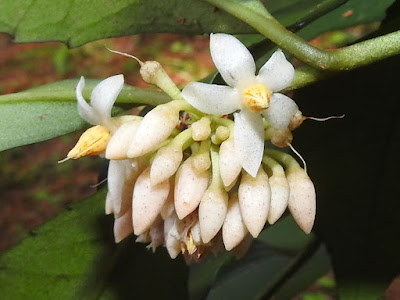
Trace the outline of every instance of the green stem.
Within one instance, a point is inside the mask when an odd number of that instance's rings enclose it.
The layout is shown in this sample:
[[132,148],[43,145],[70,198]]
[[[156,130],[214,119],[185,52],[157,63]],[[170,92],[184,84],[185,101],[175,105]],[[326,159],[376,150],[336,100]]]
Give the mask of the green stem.
[[267,10],[259,1],[215,0],[204,0],[243,21],[271,40],[280,47],[290,52],[299,59],[308,64],[318,69],[335,71],[342,70],[350,70],[400,53],[400,31],[395,32],[339,49],[330,51],[319,49],[309,44],[304,40],[281,25]]
[[219,148],[217,146],[213,145],[210,149],[211,160],[212,168],[212,176],[211,183],[209,188],[223,189],[223,183],[220,175],[219,162],[219,154],[218,150]]
[[293,171],[296,169],[302,169],[297,161],[290,155],[281,151],[270,149],[265,149],[264,152],[267,156],[271,156],[272,158],[276,160],[280,163],[285,167],[287,171]]
[[193,142],[192,135],[192,128],[189,128],[181,132],[175,137],[174,138],[170,144],[172,147],[181,148],[184,150],[190,146]]
[[283,168],[277,161],[272,158],[268,156],[264,156],[262,160],[263,164],[264,164],[271,170],[273,175],[281,177],[285,177],[285,173]]

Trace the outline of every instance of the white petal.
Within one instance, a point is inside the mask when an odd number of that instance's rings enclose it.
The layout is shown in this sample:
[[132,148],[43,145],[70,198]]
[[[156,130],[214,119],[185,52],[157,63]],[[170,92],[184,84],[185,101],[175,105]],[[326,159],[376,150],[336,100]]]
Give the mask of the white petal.
[[108,159],[116,160],[127,159],[127,152],[129,148],[132,139],[135,135],[140,123],[139,119],[134,121],[126,122],[119,127],[111,137],[107,145],[105,156]]
[[245,225],[241,216],[237,192],[229,198],[229,202],[228,211],[223,225],[222,232],[223,240],[226,250],[229,251],[235,247],[245,238],[248,233],[247,227]]
[[129,209],[125,214],[118,218],[114,220],[114,232],[115,242],[118,243],[129,235],[133,232],[133,227],[132,223],[131,210]]
[[80,79],[76,88],[77,106],[79,115],[85,120],[89,123],[93,125],[100,125],[101,121],[101,119],[94,109],[89,105],[83,97],[82,92],[85,85],[85,81],[83,75]]
[[234,116],[235,123],[234,128],[234,137],[235,149],[242,165],[243,169],[252,176],[255,177],[260,166],[264,149],[264,134],[263,121],[259,113],[253,113],[244,108],[243,108],[240,113],[235,113]]
[[164,223],[161,217],[158,217],[152,226],[150,227],[149,234],[151,242],[147,247],[147,250],[151,248],[153,253],[154,253],[157,247],[162,245],[164,242]]
[[263,228],[266,222],[270,205],[271,193],[270,187],[268,181],[268,176],[265,172],[261,166],[255,179],[247,174],[243,174],[238,190],[240,209],[243,220],[252,236],[256,238]]
[[221,114],[219,115],[229,114],[240,108],[240,104],[241,98],[240,92],[236,89],[227,86],[211,84],[207,84],[198,82],[193,82],[185,86],[181,93],[182,97],[194,107],[199,110],[205,113],[210,114]]
[[208,185],[210,176],[210,170],[202,171],[204,172],[199,173],[195,171],[192,165],[192,157],[189,157],[181,166],[178,170],[175,179],[175,190],[174,194],[175,200],[175,209],[179,219],[182,219],[195,210],[198,206]]
[[260,70],[257,79],[258,82],[264,84],[271,92],[279,91],[289,86],[293,79],[295,73],[293,65],[287,61],[283,53],[280,49],[276,51]]
[[165,202],[166,202],[170,188],[169,181],[167,180],[157,185],[151,185],[150,178],[150,167],[148,167],[139,177],[136,182],[134,187],[132,203],[132,215],[134,231],[137,236],[149,229],[161,211]]
[[270,100],[270,104],[269,108],[263,111],[262,114],[266,119],[272,127],[279,129],[283,129],[287,128],[292,118],[298,110],[297,104],[290,98],[282,94],[278,93],[272,93]]
[[246,47],[237,39],[231,35],[227,34],[211,34],[210,39],[210,50],[213,61],[218,70],[225,81],[229,85],[240,89],[254,82],[255,80],[255,71],[256,69],[253,57]]
[[101,117],[106,120],[111,118],[111,110],[114,103],[123,86],[124,78],[122,74],[118,75],[112,76],[104,80],[99,83],[93,90],[91,94],[91,98],[90,102],[92,106]]
[[241,165],[240,160],[237,155],[237,151],[235,151],[234,141],[233,138],[229,138],[229,139],[223,142],[220,147],[219,156],[219,161],[220,175],[222,180],[225,187],[229,187],[236,179],[239,175],[242,169]]

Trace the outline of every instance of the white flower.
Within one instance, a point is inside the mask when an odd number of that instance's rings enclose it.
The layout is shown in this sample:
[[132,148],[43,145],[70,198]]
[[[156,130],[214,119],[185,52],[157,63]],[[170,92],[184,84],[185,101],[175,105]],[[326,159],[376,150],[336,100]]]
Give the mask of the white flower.
[[260,70],[257,76],[255,74],[256,68],[254,60],[247,48],[233,36],[226,34],[212,34],[210,38],[210,50],[213,61],[224,80],[230,86],[225,86],[195,82],[189,84],[182,90],[182,96],[193,106],[200,111],[210,114],[217,114],[221,115],[233,113],[235,118],[234,135],[235,148],[242,166],[251,176],[255,177],[260,165],[264,147],[264,129],[262,115],[266,118],[270,125],[277,128],[286,128],[298,108],[294,101],[282,94],[275,93],[289,86],[294,77],[294,68],[286,59],[282,51],[278,49]]
[[101,125],[112,131],[116,129],[114,124],[111,119],[111,110],[116,100],[118,95],[122,89],[124,83],[124,79],[123,75],[114,75],[102,81],[97,85],[96,85],[91,94],[90,101],[90,106],[83,97],[82,92],[86,82],[82,76],[76,88],[76,95],[78,103],[78,112],[81,117],[89,123],[93,125]]

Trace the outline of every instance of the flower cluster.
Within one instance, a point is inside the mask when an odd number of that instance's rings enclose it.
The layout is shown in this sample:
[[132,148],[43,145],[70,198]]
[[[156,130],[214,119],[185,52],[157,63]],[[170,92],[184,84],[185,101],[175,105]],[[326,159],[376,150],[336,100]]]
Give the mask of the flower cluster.
[[108,191],[106,199],[106,213],[115,215],[114,231],[115,241],[119,242],[133,232],[137,237],[137,241],[148,243],[153,250],[160,245],[165,245],[172,259],[182,252],[189,262],[198,260],[210,252],[217,252],[225,249],[241,256],[267,223],[274,224],[288,208],[299,226],[307,233],[311,231],[315,216],[315,192],[313,184],[305,171],[292,156],[273,147],[264,147],[266,140],[278,147],[287,147],[292,139],[291,131],[300,125],[304,118],[293,100],[276,92],[288,86],[293,79],[294,70],[281,50],[276,51],[256,76],[254,60],[248,50],[235,37],[224,34],[212,34],[210,45],[212,58],[222,77],[229,86],[198,83],[190,83],[180,92],[157,62],[141,62],[141,73],[144,80],[161,88],[172,98],[171,102],[157,106],[143,117],[133,116],[111,117],[111,109],[123,85],[123,75],[112,76],[99,83],[92,91],[90,105],[83,99],[84,78],[80,79],[76,91],[79,115],[95,127],[86,130],[67,158],[78,158],[82,156],[103,154],[110,160],[108,172]]

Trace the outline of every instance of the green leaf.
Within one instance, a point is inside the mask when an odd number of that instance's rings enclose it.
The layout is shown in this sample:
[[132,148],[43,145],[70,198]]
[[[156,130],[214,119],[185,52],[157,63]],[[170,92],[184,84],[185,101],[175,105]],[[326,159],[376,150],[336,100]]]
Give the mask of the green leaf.
[[154,299],[169,296],[175,299],[186,299],[186,267],[182,259],[171,260],[164,249],[158,249],[156,254],[147,251],[143,244],[136,244],[132,236],[116,246],[113,241],[112,232],[112,217],[104,217],[104,200],[107,191],[103,190],[93,196],[71,207],[52,220],[40,226],[18,245],[3,254],[0,258],[0,287],[2,299],[60,299],[128,299],[133,297]]
[[[81,119],[77,112],[75,92],[77,80],[65,80],[58,82],[49,84],[18,93],[4,95],[0,96],[0,128],[4,129],[0,132],[0,151],[23,145],[29,144],[46,140],[77,130],[85,126],[85,121]],[[167,102],[171,99],[166,94],[153,90],[143,90],[135,88],[131,86],[125,85],[118,98],[116,103],[125,104],[133,104],[137,105],[141,104],[154,105]],[[84,91],[84,95],[86,99],[90,99],[90,92],[93,88],[101,80],[87,79]]]
[[15,35],[15,42],[24,42],[58,40],[68,43],[72,48],[100,38],[128,35],[149,32],[171,32],[185,34],[196,34],[225,31],[232,32],[252,32],[248,26],[221,11],[214,10],[213,7],[198,0],[147,1],[131,0],[118,0],[106,1],[96,0],[87,2],[42,0],[32,1],[25,0],[16,2],[4,1],[0,2],[0,32],[5,32]]
[[397,0],[382,0],[378,1],[372,0],[350,0],[339,7],[316,20],[298,32],[299,35],[307,39],[313,38],[325,32],[329,31],[342,29],[355,26],[361,24],[366,24],[383,20],[386,14],[386,10]]

